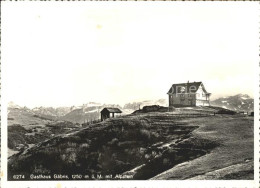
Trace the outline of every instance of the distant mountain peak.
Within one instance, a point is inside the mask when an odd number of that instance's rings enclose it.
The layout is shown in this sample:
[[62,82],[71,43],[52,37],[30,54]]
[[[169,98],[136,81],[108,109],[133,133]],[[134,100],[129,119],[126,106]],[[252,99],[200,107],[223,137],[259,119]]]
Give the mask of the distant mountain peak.
[[250,95],[244,94],[237,94],[237,95],[226,97],[222,97],[215,100],[211,101],[211,105],[216,106],[217,106],[225,108],[236,111],[243,111],[248,112],[253,111],[254,107],[254,99],[249,96]]
[[245,94],[237,94],[239,95],[235,95],[235,96],[243,98],[250,99],[251,97],[249,95]]
[[22,108],[22,107],[16,104],[12,101],[11,100],[8,104],[8,108],[20,108],[18,109]]

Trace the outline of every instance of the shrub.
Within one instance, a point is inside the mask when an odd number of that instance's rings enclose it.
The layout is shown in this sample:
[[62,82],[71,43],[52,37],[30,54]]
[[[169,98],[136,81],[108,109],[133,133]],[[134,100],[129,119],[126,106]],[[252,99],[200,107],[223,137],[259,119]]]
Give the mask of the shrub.
[[149,131],[145,129],[141,129],[140,132],[142,137],[143,135],[144,139],[145,140],[150,140],[151,136],[150,131]]

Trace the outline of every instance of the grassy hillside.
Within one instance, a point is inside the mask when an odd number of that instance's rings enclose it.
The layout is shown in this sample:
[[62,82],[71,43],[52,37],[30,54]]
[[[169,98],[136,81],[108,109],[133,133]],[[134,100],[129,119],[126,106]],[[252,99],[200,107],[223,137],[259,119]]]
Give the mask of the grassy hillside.
[[[89,179],[93,179],[92,175],[111,175],[111,179],[117,179],[118,174],[124,175],[125,179],[147,179],[151,178],[160,179],[185,179],[203,175],[207,176],[206,173],[232,165],[250,163],[253,159],[253,120],[246,116],[232,115],[217,115],[215,116],[198,113],[191,116],[176,112],[168,112],[158,113],[154,112],[134,115],[130,115],[101,122],[80,130],[73,133],[61,135],[41,143],[18,154],[11,156],[8,162],[8,177],[10,181],[14,174],[24,174],[27,180],[30,174],[67,174],[70,180],[72,174],[76,174],[89,175]],[[237,170],[237,174],[225,174],[218,178],[245,179],[252,179],[252,168],[248,168],[249,170],[243,173]],[[182,172],[178,173],[174,169],[178,167],[178,163],[183,168],[184,163],[187,169],[184,168]],[[202,160],[191,168],[188,168],[193,161]],[[210,162],[212,154],[217,161]]]
[[70,122],[60,121],[56,121],[58,122],[54,122],[44,125],[37,125],[23,126],[18,124],[10,126],[8,126],[8,148],[12,150],[17,151],[23,150],[33,145],[37,144],[41,142],[49,139],[57,135],[66,133],[71,131],[72,130],[78,129],[79,128],[72,123]]
[[56,135],[65,133],[78,128],[78,125],[65,121],[60,121],[47,118],[36,114],[29,109],[25,108],[9,108],[8,119],[8,140],[9,156],[18,151],[23,151],[23,150],[32,146],[38,143],[51,138]]
[[44,125],[53,121],[53,120],[48,118],[37,115],[30,110],[25,108],[9,108],[8,111],[9,111],[8,116],[8,125],[17,125],[17,124],[30,126],[31,125]]
[[210,120],[206,119],[196,120],[189,123],[200,126],[192,133],[195,138],[200,138],[210,140],[218,143],[219,147],[214,148],[211,153],[186,163],[180,164],[156,176],[152,179],[201,179],[253,179],[253,166],[254,162],[253,158],[254,154],[254,128],[253,117],[234,115],[218,115],[210,118]]

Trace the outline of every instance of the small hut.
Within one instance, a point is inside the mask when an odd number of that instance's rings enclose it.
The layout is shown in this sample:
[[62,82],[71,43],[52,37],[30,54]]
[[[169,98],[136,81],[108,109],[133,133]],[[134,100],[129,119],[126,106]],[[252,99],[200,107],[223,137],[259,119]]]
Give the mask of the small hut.
[[106,119],[111,117],[115,117],[115,114],[118,113],[122,113],[122,111],[120,109],[116,108],[105,108],[100,112],[101,114],[101,121],[105,120]]

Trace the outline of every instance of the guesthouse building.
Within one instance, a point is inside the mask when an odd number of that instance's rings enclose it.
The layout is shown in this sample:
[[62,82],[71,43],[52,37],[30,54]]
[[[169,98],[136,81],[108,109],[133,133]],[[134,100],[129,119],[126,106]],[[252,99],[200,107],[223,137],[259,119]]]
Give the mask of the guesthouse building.
[[185,83],[181,83],[173,84],[167,93],[169,98],[169,107],[182,107],[201,106],[210,106],[210,97],[211,93],[207,92],[202,82],[187,82]]

